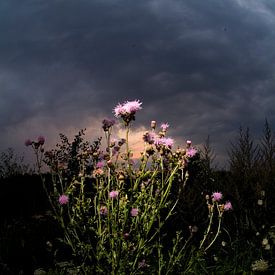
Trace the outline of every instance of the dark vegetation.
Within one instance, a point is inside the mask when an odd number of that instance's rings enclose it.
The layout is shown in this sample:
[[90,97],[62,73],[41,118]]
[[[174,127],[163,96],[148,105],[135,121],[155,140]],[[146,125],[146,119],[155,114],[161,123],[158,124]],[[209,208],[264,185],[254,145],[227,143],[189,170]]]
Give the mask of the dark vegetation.
[[[233,210],[229,215],[225,216],[222,231],[214,246],[204,255],[199,256],[192,253],[192,248],[189,257],[193,259],[193,270],[198,270],[199,274],[205,274],[200,270],[222,274],[245,274],[242,272],[250,272],[252,263],[261,259],[268,261],[269,265],[268,274],[275,270],[275,258],[274,254],[275,234],[275,151],[274,135],[267,121],[264,126],[262,138],[256,141],[251,137],[249,129],[240,128],[238,138],[232,142],[231,146],[228,150],[229,170],[221,170],[213,168],[214,153],[208,138],[201,149],[200,156],[193,163],[190,169],[190,177],[187,187],[182,194],[177,209],[178,215],[174,215],[165,228],[167,236],[167,245],[172,245],[169,241],[169,234],[179,229],[186,230],[186,234],[194,234],[193,246],[195,247],[199,242],[207,225],[207,209],[205,205],[205,195],[214,191],[221,191],[226,199],[232,202]],[[0,169],[0,274],[32,274],[39,268],[47,270],[56,268],[57,262],[70,261],[66,256],[66,251],[57,251],[54,245],[61,233],[51,215],[51,209],[44,191],[40,177],[26,165],[10,150],[1,154]],[[173,195],[178,192],[176,187]]]

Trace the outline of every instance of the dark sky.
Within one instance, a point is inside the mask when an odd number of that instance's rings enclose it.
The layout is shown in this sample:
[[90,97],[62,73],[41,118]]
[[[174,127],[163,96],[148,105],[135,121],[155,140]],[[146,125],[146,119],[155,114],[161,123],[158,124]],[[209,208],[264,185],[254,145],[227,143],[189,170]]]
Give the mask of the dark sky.
[[198,146],[209,136],[220,163],[224,162],[229,144],[236,137],[240,126],[249,127],[255,137],[260,136],[266,117],[274,129],[275,123],[275,0],[89,0],[0,0],[0,125],[1,129],[0,146],[1,151],[11,146],[18,151],[25,152],[24,141],[28,138],[34,139],[39,135],[44,135],[47,140],[47,146],[52,146],[58,139],[58,133],[64,133],[73,136],[80,128],[87,128],[87,137],[92,138],[101,135],[100,124],[103,118],[113,116],[112,110],[118,102],[137,99],[143,102],[143,108],[137,115],[137,119],[133,127],[133,135],[140,136],[152,119],[158,122],[167,122],[171,125],[169,134],[181,145],[189,138]]

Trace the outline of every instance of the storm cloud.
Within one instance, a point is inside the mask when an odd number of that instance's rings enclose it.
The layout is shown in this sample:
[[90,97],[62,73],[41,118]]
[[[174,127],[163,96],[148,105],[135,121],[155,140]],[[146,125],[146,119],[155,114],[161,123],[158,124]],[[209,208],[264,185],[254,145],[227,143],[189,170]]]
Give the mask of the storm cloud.
[[24,151],[24,140],[42,134],[47,138],[48,144],[54,144],[60,133],[75,133],[80,129],[86,127],[91,137],[100,135],[100,123],[103,118],[112,116],[112,110],[117,103],[127,100],[140,99],[143,103],[143,108],[138,115],[134,126],[139,131],[146,128],[152,119],[161,122],[168,122],[171,126],[170,134],[181,144],[187,139],[191,139],[196,144],[202,143],[209,134],[219,161],[225,161],[226,148],[242,124],[249,127],[259,136],[266,117],[273,127],[275,121],[274,105],[275,101],[275,1],[237,0],[194,0],[190,1],[178,0],[142,0],[136,1],[116,0],[1,0],[0,5],[0,29],[1,33],[0,46],[0,105],[1,149],[12,147]]

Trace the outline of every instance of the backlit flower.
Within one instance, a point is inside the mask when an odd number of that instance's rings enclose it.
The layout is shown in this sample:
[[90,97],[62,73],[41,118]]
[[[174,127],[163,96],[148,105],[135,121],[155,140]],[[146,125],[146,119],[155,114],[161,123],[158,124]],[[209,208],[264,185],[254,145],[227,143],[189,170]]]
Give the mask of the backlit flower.
[[114,190],[109,193],[109,198],[113,199],[118,197],[119,192]]
[[96,164],[96,168],[103,168],[105,163],[104,161],[100,161]]
[[160,126],[163,132],[166,132],[169,127],[169,124],[167,123],[162,123],[161,126]]
[[146,132],[143,136],[144,143],[145,142],[151,144],[153,144],[156,138],[156,137],[155,133],[151,132]]
[[138,215],[139,211],[139,209],[137,208],[132,208],[130,213],[132,217],[136,217]]
[[69,197],[68,196],[63,194],[63,195],[60,196],[58,200],[61,206],[62,205],[66,205],[69,201]]
[[101,206],[100,209],[100,213],[102,216],[106,216],[108,214],[108,210],[106,206]]
[[197,150],[194,148],[190,148],[186,150],[186,155],[190,158],[196,155],[197,154]]
[[220,201],[222,198],[222,193],[220,192],[214,192],[212,195],[212,200],[215,201]]
[[232,208],[232,205],[230,201],[227,201],[224,205],[224,211],[227,211],[232,210],[233,206]]
[[162,137],[163,138],[159,138],[155,140],[155,145],[159,146],[160,145],[171,148],[173,146],[174,140],[172,138],[168,138]]
[[114,112],[116,117],[123,117],[128,115],[132,115],[136,113],[138,110],[142,109],[141,104],[142,104],[139,100],[135,100],[133,101],[127,101],[123,104],[120,104],[120,103],[114,108]]

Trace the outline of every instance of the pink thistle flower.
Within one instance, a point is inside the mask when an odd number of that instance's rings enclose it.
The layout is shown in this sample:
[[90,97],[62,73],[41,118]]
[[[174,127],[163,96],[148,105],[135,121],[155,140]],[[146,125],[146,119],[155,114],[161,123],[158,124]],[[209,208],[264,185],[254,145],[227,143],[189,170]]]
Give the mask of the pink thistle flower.
[[186,153],[189,158],[190,156],[190,158],[196,155],[197,154],[197,150],[194,148],[191,148],[187,149]]
[[100,214],[103,216],[107,216],[108,212],[108,210],[106,206],[101,206],[100,209]]
[[118,117],[125,114],[125,110],[122,104],[119,103],[114,109],[115,118],[116,117]]
[[132,217],[136,217],[138,215],[139,211],[139,209],[137,208],[132,208],[130,213]]
[[142,104],[139,100],[136,100],[132,101],[127,101],[123,104],[121,104],[119,103],[114,109],[114,113],[116,117],[120,117],[130,115],[134,115],[138,110],[142,109],[141,104]]
[[126,113],[130,114],[134,114],[135,113],[139,110],[142,109],[141,104],[142,104],[139,100],[136,100],[132,101],[127,101],[124,105],[124,107],[126,111]]
[[39,136],[37,140],[40,145],[43,145],[45,142],[45,138],[43,136]]
[[100,161],[96,164],[96,168],[98,168],[102,169],[103,168],[105,163],[103,162],[105,161]]
[[63,194],[63,195],[60,196],[58,200],[61,206],[62,205],[66,205],[69,201],[69,197],[68,196]]
[[25,142],[25,146],[29,146],[32,145],[32,141],[29,139],[28,138]]
[[103,175],[104,175],[104,171],[100,168],[98,168],[93,171],[93,176],[95,177],[99,177]]
[[162,123],[161,126],[160,126],[163,132],[166,132],[169,127],[169,124],[167,123]]
[[220,201],[221,200],[223,196],[221,192],[214,192],[212,195],[212,200],[215,201]]
[[144,143],[145,142],[151,144],[153,144],[156,138],[156,134],[152,132],[146,132],[143,136]]
[[114,190],[109,193],[109,198],[113,199],[118,197],[119,192]]
[[174,142],[175,141],[171,138],[167,138],[163,137],[161,138],[159,138],[155,140],[155,145],[158,145],[156,146],[160,145],[171,148],[173,146]]
[[230,201],[227,201],[224,205],[224,211],[228,211],[233,209],[232,205]]

